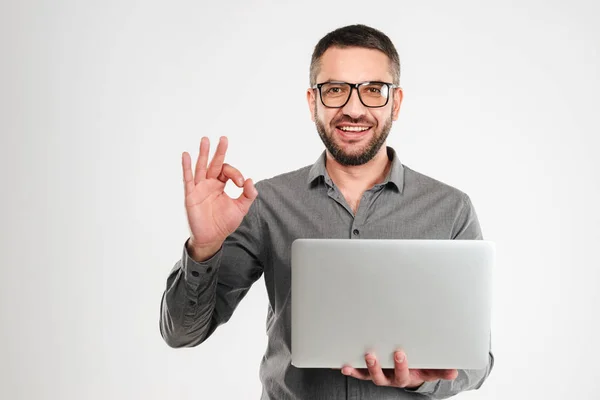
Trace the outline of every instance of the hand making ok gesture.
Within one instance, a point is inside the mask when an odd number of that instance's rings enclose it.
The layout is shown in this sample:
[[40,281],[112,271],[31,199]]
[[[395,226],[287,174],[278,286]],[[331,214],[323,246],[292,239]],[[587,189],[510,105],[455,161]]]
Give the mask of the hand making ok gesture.
[[[226,238],[238,228],[258,193],[251,179],[245,179],[239,170],[228,164],[224,163],[228,142],[226,137],[221,137],[215,153],[209,165],[208,160],[210,143],[208,138],[202,137],[199,155],[197,160],[194,175],[191,169],[191,157],[186,151],[182,155],[182,161],[185,196],[185,206],[191,235],[188,244],[188,249],[191,257],[197,261],[203,261],[209,258],[217,252]],[[243,187],[243,193],[236,199],[232,199],[223,191],[228,180],[232,180],[238,187]]]

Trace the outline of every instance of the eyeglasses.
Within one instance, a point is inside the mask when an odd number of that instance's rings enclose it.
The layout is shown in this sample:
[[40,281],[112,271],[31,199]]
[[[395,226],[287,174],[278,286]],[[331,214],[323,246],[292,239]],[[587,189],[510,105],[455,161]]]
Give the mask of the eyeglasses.
[[324,106],[330,108],[341,108],[345,106],[350,99],[353,89],[356,89],[360,100],[363,105],[370,108],[377,108],[385,106],[389,99],[390,88],[391,89],[400,87],[391,83],[373,81],[358,83],[337,82],[333,81],[316,84],[311,88],[319,90],[320,98]]

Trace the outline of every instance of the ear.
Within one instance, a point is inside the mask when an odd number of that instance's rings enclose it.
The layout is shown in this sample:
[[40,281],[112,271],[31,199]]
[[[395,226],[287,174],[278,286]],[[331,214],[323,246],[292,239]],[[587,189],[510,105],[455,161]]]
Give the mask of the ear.
[[392,118],[394,122],[398,119],[400,108],[403,98],[403,92],[401,88],[396,88],[394,90],[393,99],[393,103]]
[[310,115],[313,122],[315,122],[314,113],[316,102],[315,90],[311,88],[310,88],[308,89],[307,90],[307,99],[309,110]]

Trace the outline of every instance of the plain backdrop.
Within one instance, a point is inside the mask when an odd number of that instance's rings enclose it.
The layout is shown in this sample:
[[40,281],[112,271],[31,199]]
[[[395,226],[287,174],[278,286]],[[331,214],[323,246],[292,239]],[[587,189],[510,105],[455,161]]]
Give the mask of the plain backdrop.
[[[261,392],[257,369],[266,345],[265,324],[267,301],[263,278],[256,283],[231,319],[200,347],[174,350],[164,343],[158,328],[160,302],[169,271],[180,256],[188,231],[183,205],[181,153],[188,150],[195,159],[201,136],[207,135],[214,144],[222,134],[230,138],[227,160],[256,181],[313,163],[323,150],[305,101],[311,52],[320,37],[346,24],[364,23],[384,31],[394,42],[401,56],[404,103],[388,140],[404,164],[468,193],[476,207],[485,238],[497,242],[498,253],[494,284],[493,341],[496,365],[486,384],[478,391],[459,395],[460,399],[593,399],[600,390],[599,260],[600,184],[599,140],[600,30],[597,23],[600,7],[596,1],[344,1],[334,2],[306,1],[51,1],[3,1],[0,7],[0,177],[1,181],[0,292],[0,399],[257,399]],[[228,186],[227,192],[236,196],[240,191]]]

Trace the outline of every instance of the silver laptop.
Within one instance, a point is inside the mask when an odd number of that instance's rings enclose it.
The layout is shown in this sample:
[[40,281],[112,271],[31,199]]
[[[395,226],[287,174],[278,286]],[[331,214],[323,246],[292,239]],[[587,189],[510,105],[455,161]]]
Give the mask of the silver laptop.
[[374,352],[384,368],[394,368],[393,353],[398,347],[406,351],[409,368],[456,369],[478,369],[487,366],[490,342],[492,269],[495,257],[495,246],[493,242],[480,240],[444,240],[296,239],[292,245],[292,281],[291,290],[292,324],[292,364],[297,367],[340,368],[344,363],[359,368],[366,368],[364,357],[366,352]]

